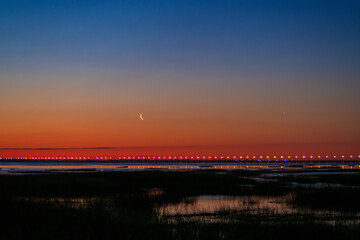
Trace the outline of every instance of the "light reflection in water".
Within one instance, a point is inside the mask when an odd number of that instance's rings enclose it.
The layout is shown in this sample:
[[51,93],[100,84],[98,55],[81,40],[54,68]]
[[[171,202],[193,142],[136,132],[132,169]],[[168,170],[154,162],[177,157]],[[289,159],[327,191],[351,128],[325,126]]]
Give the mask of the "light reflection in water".
[[200,162],[180,162],[176,161],[170,162],[164,162],[148,161],[143,163],[139,162],[45,162],[33,162],[29,161],[23,162],[12,162],[0,161],[0,174],[19,174],[48,173],[85,171],[132,171],[155,170],[180,171],[189,170],[222,170],[220,171],[243,170],[254,171],[261,170],[265,171],[276,170],[284,170],[313,172],[335,170],[343,171],[344,169],[359,170],[360,166],[357,162],[338,162],[334,161],[330,162],[261,162],[252,161],[254,162],[218,162],[214,161]]
[[218,195],[214,196],[208,195],[186,198],[183,202],[175,204],[168,204],[157,208],[156,211],[159,217],[164,217],[169,220],[174,222],[181,221],[223,222],[243,220],[270,221],[286,220],[295,221],[302,221],[311,220],[334,225],[340,222],[344,224],[360,224],[359,213],[345,213],[340,211],[330,210],[317,210],[295,206],[291,202],[294,192],[283,196],[224,196]]
[[[175,223],[180,222],[198,222],[203,223],[216,222],[220,222],[224,223],[228,222],[249,221],[263,222],[269,224],[280,222],[301,223],[305,223],[309,221],[313,223],[319,223],[333,225],[342,224],[347,225],[360,224],[360,212],[345,212],[338,210],[324,210],[307,208],[294,205],[293,200],[296,193],[293,192],[282,196],[235,196],[213,195],[204,195],[184,198],[181,202],[175,203],[171,203],[155,204],[153,208],[153,217]],[[84,209],[99,204],[107,210],[115,213],[117,208],[122,206],[116,205],[116,197],[40,197],[18,197],[17,200],[29,202],[54,204],[56,206],[80,209]],[[144,189],[144,194],[150,198],[155,199],[164,195],[165,193],[164,189],[158,188]]]

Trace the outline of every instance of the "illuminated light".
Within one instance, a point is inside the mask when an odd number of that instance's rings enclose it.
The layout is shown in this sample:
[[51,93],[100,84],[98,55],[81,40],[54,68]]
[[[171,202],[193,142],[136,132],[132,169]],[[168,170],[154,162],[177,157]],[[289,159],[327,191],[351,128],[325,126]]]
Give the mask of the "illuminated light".
[[[244,156],[240,156],[240,159],[244,158],[242,157]],[[359,155],[359,157],[360,157],[360,156]]]
[[295,156],[295,158],[298,158],[298,156]]
[[255,157],[257,156],[253,156],[253,159],[257,158]]
[[247,160],[249,157],[250,156],[246,156]]
[[236,156],[233,156],[234,159],[236,159]]
[[342,155],[341,157],[344,158],[346,156]]
[[217,156],[215,156],[215,159],[217,159]]
[[306,156],[303,156],[303,158],[306,158]]
[[280,157],[283,158],[283,156]]
[[199,159],[201,157],[197,156],[196,158]]
[[266,158],[271,158],[268,156],[266,156]]
[[350,158],[353,158],[352,154],[351,156],[350,154]]
[[263,156],[260,156],[260,158],[263,158]]
[[291,158],[291,156],[288,156],[288,158]]
[[313,158],[313,156],[310,156],[310,158]]
[[318,156],[318,158],[321,158],[321,156]]
[[333,156],[333,158],[336,158],[338,156]]
[[274,156],[273,158],[276,159],[278,157]]

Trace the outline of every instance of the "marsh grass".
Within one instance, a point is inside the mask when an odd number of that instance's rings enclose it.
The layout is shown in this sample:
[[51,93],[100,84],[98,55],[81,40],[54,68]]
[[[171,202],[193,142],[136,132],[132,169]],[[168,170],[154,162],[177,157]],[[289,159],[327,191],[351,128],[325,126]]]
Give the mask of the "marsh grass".
[[[192,172],[167,172],[145,171],[128,173],[81,173],[20,176],[0,176],[0,209],[2,220],[0,227],[1,239],[180,239],[290,239],[360,239],[360,226],[351,222],[359,220],[352,215],[347,215],[346,211],[356,209],[359,192],[357,189],[310,189],[285,187],[277,183],[259,183],[246,178],[260,175],[260,173],[237,171],[226,174],[216,174],[212,171]],[[180,215],[171,217],[158,214],[157,209],[172,204],[194,204],[196,200],[188,200],[200,195],[213,195],[242,196],[248,199],[249,207],[253,206],[255,210],[249,215],[249,211],[218,206],[216,212],[195,212],[192,216]],[[312,210],[314,214],[280,214],[275,211],[256,210],[257,202],[253,198],[264,197],[264,199],[281,198],[290,194],[291,198],[283,200],[295,208],[303,207]],[[341,211],[345,210],[343,215],[338,216],[318,214],[323,208]],[[339,208],[336,204],[347,205]],[[254,187],[243,187],[250,185]]]

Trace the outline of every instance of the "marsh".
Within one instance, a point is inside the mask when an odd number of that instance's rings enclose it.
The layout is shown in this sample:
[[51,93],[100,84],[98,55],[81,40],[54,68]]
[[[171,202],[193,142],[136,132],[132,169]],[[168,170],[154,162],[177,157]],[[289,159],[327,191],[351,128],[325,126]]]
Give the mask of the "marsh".
[[360,239],[360,171],[355,169],[328,169],[324,171],[277,169],[259,169],[255,171],[238,170],[228,171],[219,170],[165,171],[160,170],[128,172],[69,172],[38,174],[0,175],[0,197],[2,221],[1,230],[3,239],[22,239],[27,238],[50,239],[289,239],[314,239],[320,236],[329,239]]

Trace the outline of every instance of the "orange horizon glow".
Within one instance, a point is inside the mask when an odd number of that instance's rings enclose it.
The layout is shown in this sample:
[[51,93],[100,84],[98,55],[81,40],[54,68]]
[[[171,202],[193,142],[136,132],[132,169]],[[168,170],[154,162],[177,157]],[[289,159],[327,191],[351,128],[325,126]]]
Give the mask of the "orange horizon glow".
[[123,160],[127,159],[134,160],[150,159],[155,160],[170,160],[175,159],[179,160],[183,159],[200,160],[213,159],[224,160],[240,159],[249,160],[282,160],[286,159],[301,160],[355,160],[360,158],[360,152],[353,149],[359,149],[360,143],[329,143],[321,144],[281,144],[259,145],[216,146],[203,146],[161,147],[157,146],[149,147],[95,148],[22,148],[4,148],[0,149],[0,158],[17,158],[55,160],[53,159],[74,160]]

